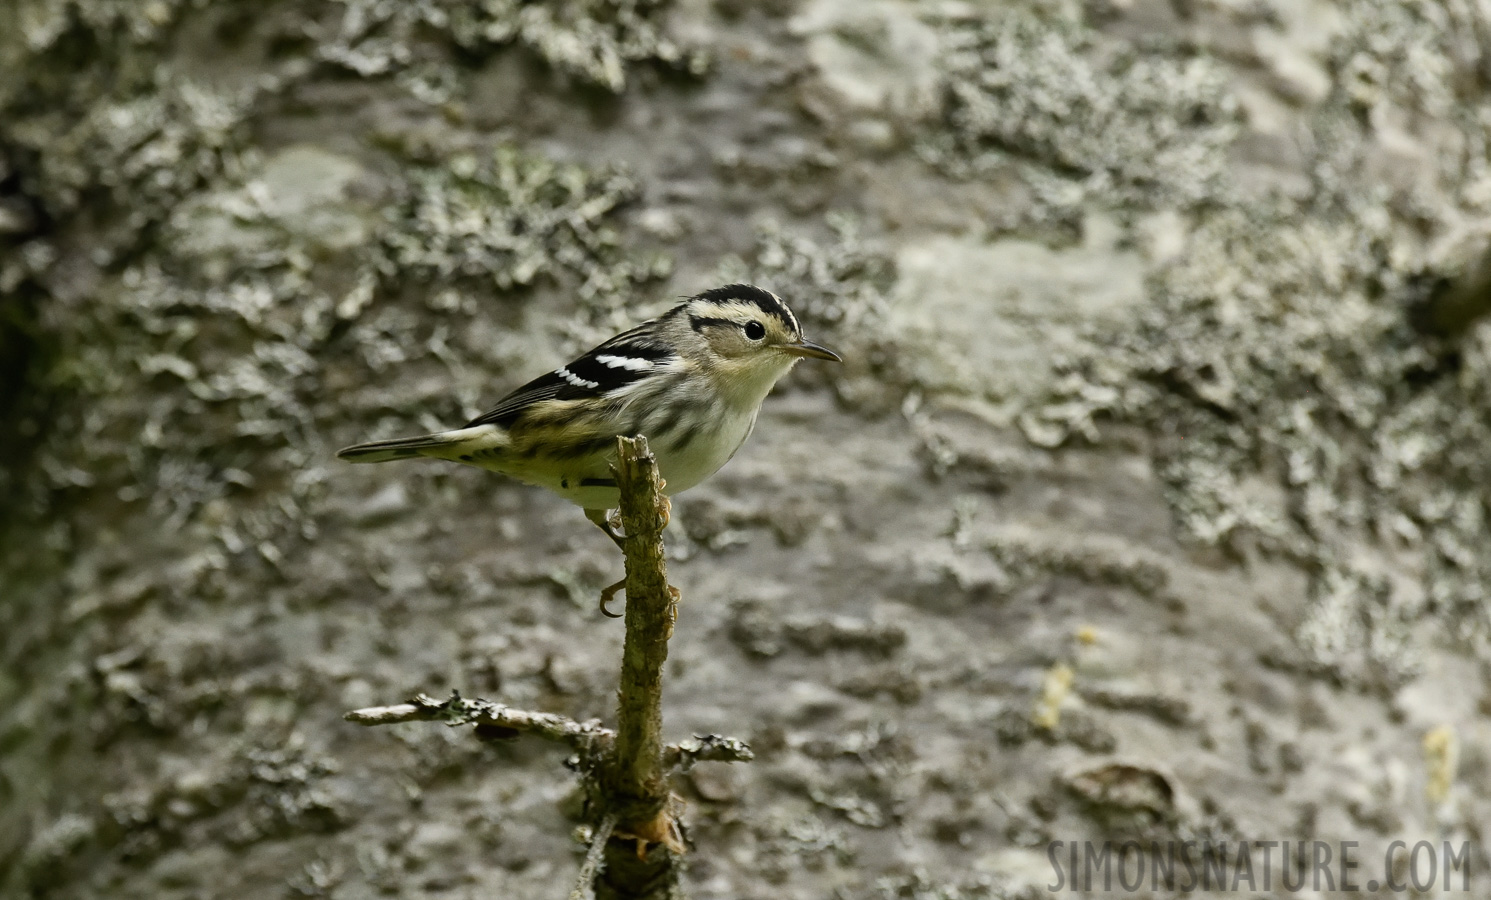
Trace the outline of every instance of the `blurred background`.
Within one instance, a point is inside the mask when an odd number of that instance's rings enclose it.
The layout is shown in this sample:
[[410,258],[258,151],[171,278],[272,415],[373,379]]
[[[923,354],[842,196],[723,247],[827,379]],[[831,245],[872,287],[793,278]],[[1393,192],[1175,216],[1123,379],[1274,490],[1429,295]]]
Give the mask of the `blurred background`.
[[343,710],[451,690],[582,718],[611,715],[622,626],[596,614],[596,589],[620,576],[619,554],[572,506],[494,475],[437,463],[351,468],[332,459],[338,446],[458,425],[528,378],[692,293],[743,278],[778,291],[845,366],[803,366],[769,399],[754,437],[727,468],[674,505],[671,576],[685,596],[669,663],[666,732],[746,737],[759,755],[749,766],[703,765],[682,782],[695,849],[686,881],[696,898],[1004,898],[1037,896],[1053,878],[1046,842],[1129,838],[1360,841],[1367,871],[1391,840],[1469,840],[1483,876],[1491,817],[1491,520],[1491,327],[1478,320],[1487,292],[1465,288],[1491,223],[1491,7],[1476,0],[767,0],[140,0],[16,0],[0,33],[0,894],[18,897],[560,897],[578,865],[573,780],[556,748],[533,740],[491,745],[431,724],[363,731],[340,720]]

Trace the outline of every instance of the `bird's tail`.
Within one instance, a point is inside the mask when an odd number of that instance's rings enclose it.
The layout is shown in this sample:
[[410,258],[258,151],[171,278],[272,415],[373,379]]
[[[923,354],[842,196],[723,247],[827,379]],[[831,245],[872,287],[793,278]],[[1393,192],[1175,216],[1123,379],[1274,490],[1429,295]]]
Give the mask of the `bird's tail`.
[[355,463],[373,463],[422,457],[452,459],[475,441],[482,444],[491,443],[491,437],[483,432],[494,430],[488,427],[475,429],[467,428],[416,437],[371,442],[355,445],[338,451],[337,457]]

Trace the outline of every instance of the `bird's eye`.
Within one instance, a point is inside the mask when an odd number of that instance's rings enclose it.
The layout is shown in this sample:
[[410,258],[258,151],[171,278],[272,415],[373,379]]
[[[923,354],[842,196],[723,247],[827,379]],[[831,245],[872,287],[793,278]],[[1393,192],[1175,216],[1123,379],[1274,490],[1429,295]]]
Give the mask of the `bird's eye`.
[[766,328],[759,322],[752,321],[744,326],[744,333],[747,338],[751,340],[761,340],[766,335]]

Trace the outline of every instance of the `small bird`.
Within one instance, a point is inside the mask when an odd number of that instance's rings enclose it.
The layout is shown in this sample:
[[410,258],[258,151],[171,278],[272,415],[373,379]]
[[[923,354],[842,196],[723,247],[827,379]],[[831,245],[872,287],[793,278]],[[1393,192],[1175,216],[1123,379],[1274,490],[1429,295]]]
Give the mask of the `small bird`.
[[669,496],[700,484],[730,460],[751,433],[765,396],[801,357],[842,361],[834,351],[804,339],[797,318],[777,295],[751,284],[731,284],[696,295],[660,316],[609,339],[578,358],[523,385],[461,428],[424,436],[359,444],[339,451],[337,457],[359,464],[421,457],[448,460],[487,469],[551,491],[583,508],[587,517],[621,545],[607,512],[620,502],[612,467],[618,435],[647,437]]

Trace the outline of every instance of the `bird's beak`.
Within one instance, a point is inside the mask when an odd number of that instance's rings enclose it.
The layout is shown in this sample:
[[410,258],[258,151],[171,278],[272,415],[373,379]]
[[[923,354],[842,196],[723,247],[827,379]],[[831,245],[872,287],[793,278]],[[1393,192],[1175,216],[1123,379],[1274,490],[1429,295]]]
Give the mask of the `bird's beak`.
[[842,362],[841,357],[833,351],[816,343],[805,341],[796,343],[781,345],[781,349],[788,354],[799,357],[809,357],[838,362]]

